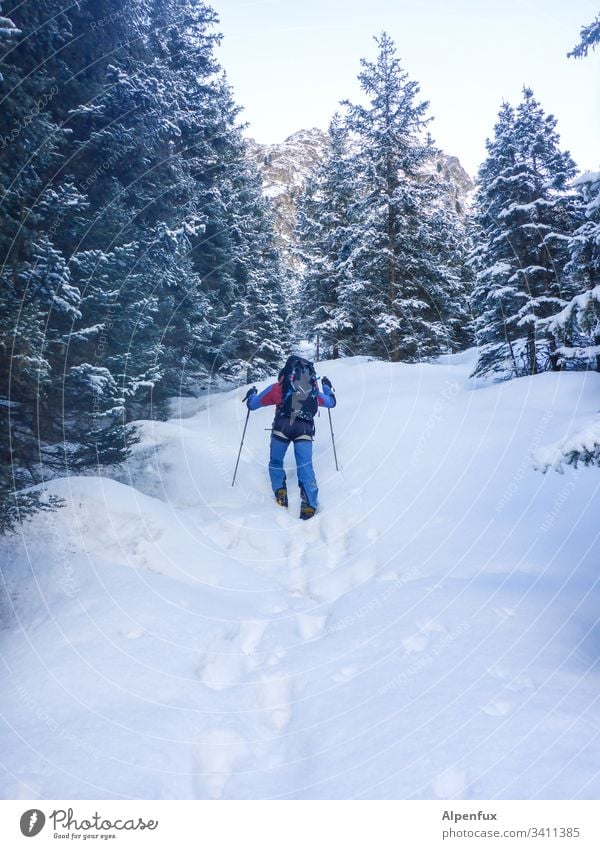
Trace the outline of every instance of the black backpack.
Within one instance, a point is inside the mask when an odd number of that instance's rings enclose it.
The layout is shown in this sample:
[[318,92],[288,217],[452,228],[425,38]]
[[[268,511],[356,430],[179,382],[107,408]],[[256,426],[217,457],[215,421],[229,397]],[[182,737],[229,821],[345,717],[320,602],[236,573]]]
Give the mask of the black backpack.
[[296,419],[307,421],[312,421],[318,409],[318,390],[317,377],[313,363],[298,356],[291,356],[279,374],[278,380],[282,387],[282,402],[279,413],[289,417],[292,422]]

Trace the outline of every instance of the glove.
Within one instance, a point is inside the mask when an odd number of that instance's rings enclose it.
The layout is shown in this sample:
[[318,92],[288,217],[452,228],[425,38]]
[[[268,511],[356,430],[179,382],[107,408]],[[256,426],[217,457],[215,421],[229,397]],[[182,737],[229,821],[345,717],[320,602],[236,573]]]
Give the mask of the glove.
[[242,402],[246,402],[247,405],[250,410],[249,400],[253,395],[257,394],[257,390],[255,386],[253,386],[248,390],[246,394],[242,400]]
[[[323,377],[321,382],[324,388],[324,393],[326,387],[329,392],[333,392],[333,389],[331,381],[326,377]],[[328,394],[327,391],[326,394]]]

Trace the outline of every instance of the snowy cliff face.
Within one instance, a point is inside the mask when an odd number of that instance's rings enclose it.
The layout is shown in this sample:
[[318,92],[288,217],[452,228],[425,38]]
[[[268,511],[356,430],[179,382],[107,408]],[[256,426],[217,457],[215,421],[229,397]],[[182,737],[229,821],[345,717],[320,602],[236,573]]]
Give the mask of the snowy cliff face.
[[[291,250],[295,243],[294,233],[296,218],[296,202],[307,181],[326,154],[328,145],[328,134],[317,128],[301,130],[288,137],[282,144],[261,145],[250,138],[247,142],[250,155],[256,162],[263,180],[264,194],[272,203],[276,232],[286,260],[292,269],[298,269],[298,260],[293,257]],[[438,174],[448,185],[451,203],[461,215],[466,214],[474,187],[473,181],[461,165],[457,157],[440,153],[432,163],[428,172]]]
[[474,181],[465,170],[457,157],[440,152],[436,157],[431,170],[435,170],[446,183],[451,201],[459,215],[464,216],[469,212],[471,200],[475,187]]
[[297,266],[290,250],[295,243],[294,234],[296,218],[296,202],[307,181],[325,155],[328,144],[328,133],[316,128],[308,130],[301,130],[293,134],[280,144],[262,145],[250,139],[248,145],[250,154],[257,164],[263,181],[264,195],[271,201],[274,217],[275,228],[286,259],[293,269]]

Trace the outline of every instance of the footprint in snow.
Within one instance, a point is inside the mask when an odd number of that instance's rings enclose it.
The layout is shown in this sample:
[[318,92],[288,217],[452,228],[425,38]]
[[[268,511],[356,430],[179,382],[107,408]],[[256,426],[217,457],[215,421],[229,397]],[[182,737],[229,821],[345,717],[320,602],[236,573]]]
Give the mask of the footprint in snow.
[[322,539],[326,553],[328,569],[334,569],[344,561],[347,549],[347,536],[349,529],[346,522],[336,517],[330,517],[322,527]]
[[198,676],[203,684],[209,688],[217,691],[225,689],[239,682],[243,673],[243,666],[241,657],[236,654],[221,654],[210,657],[204,665],[199,668],[198,672]]
[[516,615],[514,609],[507,607],[503,606],[493,609],[495,614],[502,622]]
[[373,543],[378,540],[380,535],[378,530],[372,527],[367,530],[367,538],[369,542]]
[[354,558],[349,558],[332,571],[325,571],[313,578],[310,585],[310,594],[317,602],[333,602],[345,594],[362,585],[373,578],[377,571],[377,561],[368,555]]
[[499,699],[495,699],[490,702],[481,708],[483,712],[490,716],[499,717],[504,716],[512,712],[513,706],[510,701]]
[[503,688],[516,693],[526,692],[535,689],[535,685],[531,679],[526,675],[522,673],[514,673],[507,669],[499,666],[495,666],[487,669],[487,673],[492,677],[502,682]]
[[241,651],[249,656],[254,653],[260,643],[269,623],[269,620],[245,620],[240,623],[239,639]]
[[247,754],[248,749],[247,742],[237,733],[230,729],[212,729],[202,734],[197,744],[198,760],[201,774],[197,778],[198,789],[197,798],[203,798],[218,799],[222,798],[225,785],[238,761]]
[[125,638],[131,640],[135,640],[140,638],[145,634],[145,630],[141,627],[131,627],[120,630],[120,634]]
[[293,536],[287,553],[288,593],[296,598],[304,594],[307,577],[304,567],[304,559],[307,547],[307,541],[300,536]]
[[293,679],[289,676],[271,678],[265,677],[260,681],[259,702],[266,713],[269,724],[278,732],[282,732],[291,720],[292,710]]
[[246,657],[245,664],[249,670],[254,670],[263,665],[264,661],[257,652],[259,646],[266,630],[269,624],[269,620],[246,620],[241,622],[239,640],[240,650]]
[[204,685],[214,690],[222,690],[240,681],[245,670],[244,661],[245,656],[241,652],[237,638],[240,632],[240,627],[232,623],[226,630],[214,636],[197,672],[198,676]]
[[453,765],[435,777],[432,782],[432,788],[435,795],[441,799],[461,799],[467,797],[468,787],[467,774],[465,770]]
[[305,613],[298,613],[295,617],[298,632],[302,640],[308,641],[316,638],[323,634],[327,620],[327,615],[317,615]]
[[336,683],[343,683],[355,677],[358,672],[358,667],[346,666],[345,667],[341,667],[339,671],[335,673],[331,676],[331,680]]
[[445,627],[434,621],[425,621],[417,624],[419,630],[411,635],[405,638],[401,642],[407,654],[423,652],[428,648],[432,634],[444,634],[448,632]]

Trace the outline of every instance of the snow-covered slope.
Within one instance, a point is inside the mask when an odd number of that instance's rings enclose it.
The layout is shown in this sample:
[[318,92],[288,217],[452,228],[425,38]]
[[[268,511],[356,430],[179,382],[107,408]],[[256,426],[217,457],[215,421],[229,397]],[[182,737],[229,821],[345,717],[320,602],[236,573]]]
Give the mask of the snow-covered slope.
[[342,470],[335,473],[327,417],[319,418],[315,454],[322,500],[320,514],[307,524],[297,520],[298,498],[293,490],[289,514],[273,504],[265,471],[270,411],[252,413],[235,489],[229,485],[245,414],[240,391],[216,395],[194,415],[164,423],[144,423],[144,438],[120,481],[88,477],[56,481],[51,488],[66,500],[62,511],[31,520],[23,537],[1,542],[8,599],[3,604],[0,795],[10,798],[357,798],[597,798],[600,792],[598,576],[599,474],[590,468],[543,475],[531,468],[531,454],[584,424],[597,409],[600,383],[598,374],[548,374],[477,389],[469,382],[470,354],[426,366],[392,365],[355,358],[321,365],[338,389],[339,406],[332,412]]

